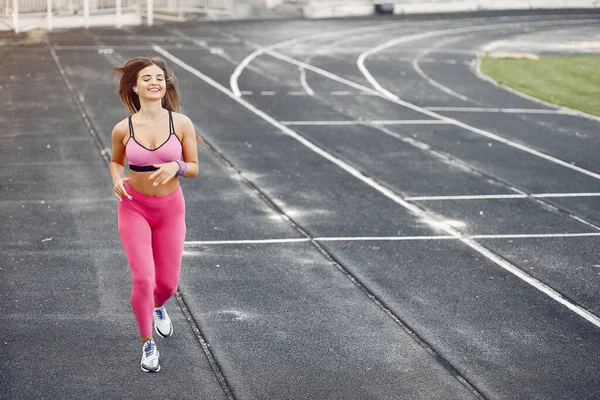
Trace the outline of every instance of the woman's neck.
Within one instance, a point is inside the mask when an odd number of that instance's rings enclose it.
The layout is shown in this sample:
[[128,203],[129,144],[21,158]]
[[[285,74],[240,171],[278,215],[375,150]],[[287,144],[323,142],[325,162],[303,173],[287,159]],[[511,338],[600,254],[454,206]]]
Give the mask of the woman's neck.
[[146,120],[159,120],[165,117],[166,113],[166,109],[162,108],[162,100],[147,102],[143,102],[140,108],[139,113],[142,118]]

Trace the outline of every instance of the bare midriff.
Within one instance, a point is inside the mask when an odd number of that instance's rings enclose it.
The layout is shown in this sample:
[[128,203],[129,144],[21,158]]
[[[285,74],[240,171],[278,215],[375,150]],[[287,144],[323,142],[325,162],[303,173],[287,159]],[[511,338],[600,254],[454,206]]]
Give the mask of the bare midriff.
[[130,171],[128,183],[132,188],[141,193],[150,196],[163,196],[171,193],[178,189],[179,185],[178,177],[176,176],[172,178],[165,184],[160,183],[158,186],[153,186],[154,180],[150,180],[149,176],[156,171],[142,172]]

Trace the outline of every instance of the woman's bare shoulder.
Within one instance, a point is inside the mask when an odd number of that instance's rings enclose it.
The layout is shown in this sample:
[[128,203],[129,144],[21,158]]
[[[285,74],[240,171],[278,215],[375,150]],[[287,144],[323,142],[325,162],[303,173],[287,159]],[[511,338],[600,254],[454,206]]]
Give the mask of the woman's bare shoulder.
[[190,118],[183,114],[175,112],[172,112],[174,122],[179,122],[183,124],[192,124],[192,122]]
[[112,133],[113,137],[120,138],[124,136],[129,134],[128,118],[125,118],[116,124],[113,129]]

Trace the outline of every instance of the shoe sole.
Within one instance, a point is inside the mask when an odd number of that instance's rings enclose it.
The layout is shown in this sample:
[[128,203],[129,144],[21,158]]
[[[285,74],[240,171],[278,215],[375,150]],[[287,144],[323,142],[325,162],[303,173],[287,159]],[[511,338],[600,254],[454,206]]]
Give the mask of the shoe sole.
[[147,373],[154,373],[159,372],[161,368],[160,365],[156,368],[158,369],[147,369],[142,366],[141,367],[142,371],[146,372]]
[[173,332],[173,326],[171,322],[170,327],[170,329],[169,334],[166,335],[161,332],[158,328],[156,324],[154,325],[155,331],[160,337],[164,338],[172,336]]

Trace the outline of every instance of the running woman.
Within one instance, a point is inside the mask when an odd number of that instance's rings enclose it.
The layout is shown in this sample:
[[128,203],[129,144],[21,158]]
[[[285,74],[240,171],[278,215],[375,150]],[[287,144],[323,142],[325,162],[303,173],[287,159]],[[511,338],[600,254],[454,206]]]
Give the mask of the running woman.
[[[130,268],[132,280],[131,304],[138,326],[142,341],[141,369],[146,372],[156,372],[160,370],[159,353],[152,335],[153,321],[156,334],[162,337],[170,337],[173,332],[173,326],[165,309],[165,303],[177,290],[186,231],[184,200],[178,177],[195,177],[198,173],[198,138],[193,124],[189,118],[179,113],[180,97],[175,76],[162,59],[138,57],[130,60],[123,66],[112,69],[121,76],[118,94],[130,116],[116,124],[112,132],[112,158],[110,166],[115,196],[118,200],[118,231]],[[126,158],[129,164],[130,175],[125,178],[124,167]]]

